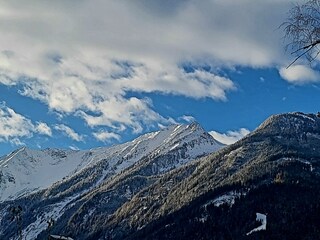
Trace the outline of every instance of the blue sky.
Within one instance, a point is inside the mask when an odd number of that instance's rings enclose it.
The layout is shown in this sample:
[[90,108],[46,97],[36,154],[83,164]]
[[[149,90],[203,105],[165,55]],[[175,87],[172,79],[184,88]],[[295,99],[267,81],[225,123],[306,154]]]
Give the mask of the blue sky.
[[319,75],[315,61],[313,69],[303,58],[287,70],[286,67],[293,58],[284,51],[283,32],[278,27],[284,20],[288,11],[293,5],[292,1],[206,0],[201,1],[189,0],[169,1],[143,0],[103,1],[99,0],[67,1],[0,1],[0,106],[0,156],[20,147],[43,148],[48,147],[82,149],[115,144],[130,140],[146,132],[157,130],[169,124],[197,121],[217,139],[228,144],[235,141],[254,129],[271,114],[296,111],[317,112],[320,98]]

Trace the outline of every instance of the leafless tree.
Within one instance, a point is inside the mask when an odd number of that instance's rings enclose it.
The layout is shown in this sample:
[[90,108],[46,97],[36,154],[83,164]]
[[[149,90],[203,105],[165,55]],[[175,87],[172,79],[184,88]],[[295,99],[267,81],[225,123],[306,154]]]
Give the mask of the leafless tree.
[[288,43],[285,49],[291,51],[291,53],[297,57],[290,64],[287,68],[296,62],[300,57],[305,57],[311,62],[316,59],[320,52],[319,45],[320,47],[320,0],[309,0],[302,4],[297,4],[289,11],[288,16],[285,22],[280,26],[284,28],[285,34],[285,38]]

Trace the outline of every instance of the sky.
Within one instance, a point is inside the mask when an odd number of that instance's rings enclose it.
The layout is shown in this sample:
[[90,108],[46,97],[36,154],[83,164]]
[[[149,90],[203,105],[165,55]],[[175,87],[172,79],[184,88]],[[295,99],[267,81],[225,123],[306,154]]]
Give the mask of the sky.
[[36,149],[50,148],[81,149],[113,145],[131,140],[144,133],[158,130],[168,125],[198,121],[214,138],[229,145],[252,131],[272,114],[297,111],[315,113],[319,111],[320,89],[320,76],[318,71],[303,59],[286,69],[294,57],[284,50],[283,29],[279,28],[294,3],[288,0],[174,0],[68,0],[28,0],[0,0],[0,156],[24,146]]

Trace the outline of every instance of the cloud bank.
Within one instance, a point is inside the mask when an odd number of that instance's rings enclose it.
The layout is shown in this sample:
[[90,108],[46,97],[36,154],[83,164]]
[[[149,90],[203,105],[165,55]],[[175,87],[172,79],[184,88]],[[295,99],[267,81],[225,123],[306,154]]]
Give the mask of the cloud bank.
[[232,144],[241,139],[250,133],[250,131],[249,130],[245,128],[241,128],[241,129],[234,131],[228,131],[225,133],[220,133],[216,131],[210,131],[209,134],[215,138],[218,141],[224,144],[228,145]]
[[35,133],[47,136],[51,136],[51,131],[50,127],[46,124],[42,122],[38,122],[35,124],[29,119],[18,113],[17,113],[12,109],[6,106],[6,103],[2,102],[0,105],[0,142],[4,142],[4,141],[12,143],[14,145],[24,145],[19,138],[31,138],[33,135]]
[[77,133],[72,129],[69,127],[63,124],[57,124],[59,125],[55,125],[54,128],[55,130],[60,131],[65,135],[71,139],[78,142],[83,142],[84,140],[84,136]]
[[301,85],[302,84],[318,82],[320,81],[320,77],[319,73],[309,67],[305,65],[294,65],[288,68],[281,68],[279,72],[282,78],[287,81],[293,84]]
[[[105,1],[99,0],[67,1],[10,1],[0,0],[1,5],[0,16],[0,84],[17,87],[20,94],[40,101],[47,105],[49,110],[64,115],[71,115],[83,119],[87,125],[93,128],[103,126],[116,133],[112,135],[106,133],[96,133],[97,140],[118,139],[118,134],[129,128],[133,133],[140,133],[145,126],[170,123],[170,119],[162,116],[153,108],[152,98],[138,97],[133,93],[153,93],[178,95],[196,99],[206,98],[218,101],[227,101],[229,92],[237,90],[232,80],[219,71],[223,65],[232,68],[238,66],[265,67],[283,63],[278,27],[290,6],[291,1],[207,0],[202,1],[186,0],[171,1],[141,0]],[[83,141],[82,137],[68,130],[66,126],[59,125],[54,128],[63,132],[76,141]],[[37,127],[37,132],[51,136],[51,131],[43,124]],[[16,136],[27,136],[31,132],[17,128]],[[284,74],[285,78],[290,79],[290,74]],[[203,66],[209,66],[210,70],[204,70]],[[18,121],[29,121],[24,118]]]
[[113,140],[121,141],[119,140],[121,140],[121,136],[118,134],[112,132],[104,131],[101,131],[93,133],[93,136],[98,140],[103,142],[107,142]]

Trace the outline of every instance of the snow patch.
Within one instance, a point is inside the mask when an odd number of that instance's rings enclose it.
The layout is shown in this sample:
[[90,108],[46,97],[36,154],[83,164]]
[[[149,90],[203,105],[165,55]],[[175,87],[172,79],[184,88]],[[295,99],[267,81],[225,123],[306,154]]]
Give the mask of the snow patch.
[[211,200],[202,206],[206,209],[207,207],[208,206],[213,204],[215,207],[219,207],[221,205],[226,203],[227,204],[230,206],[231,206],[235,203],[235,199],[241,196],[247,195],[246,194],[246,193],[234,191],[231,191],[218,197],[212,200]]
[[294,158],[284,157],[282,158],[281,158],[277,161],[296,161],[304,164],[308,166],[309,166],[310,171],[312,172],[316,169],[315,168],[310,161],[304,159],[298,158]]
[[27,226],[25,229],[23,229],[22,235],[25,236],[25,240],[32,240],[37,238],[38,234],[40,234],[43,230],[47,229],[48,225],[47,221],[52,218],[55,222],[64,212],[63,209],[74,199],[79,196],[77,194],[76,196],[70,197],[61,202],[60,202],[56,204],[50,205],[47,207],[47,211],[42,213],[40,216],[38,214],[36,221]]
[[69,237],[62,236],[56,235],[49,235],[54,239],[69,240],[73,240],[73,238]]
[[261,230],[266,230],[267,220],[267,216],[265,214],[257,213],[256,213],[256,221],[261,222],[261,225],[259,227],[255,228],[246,234],[247,235],[249,235],[253,233],[254,232],[263,231]]
[[297,112],[293,114],[304,118],[305,119],[310,120],[314,122],[315,122],[315,119],[312,118],[302,113]]

